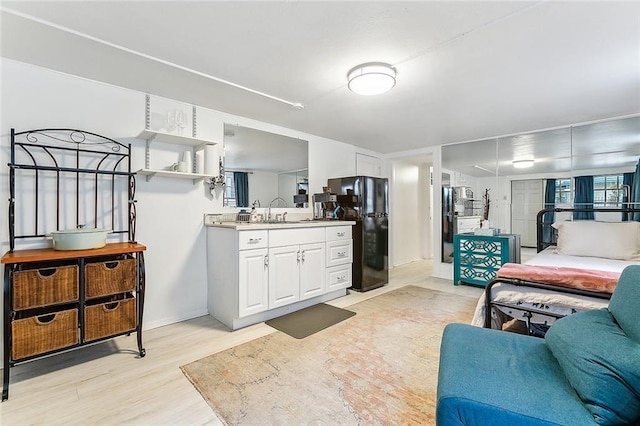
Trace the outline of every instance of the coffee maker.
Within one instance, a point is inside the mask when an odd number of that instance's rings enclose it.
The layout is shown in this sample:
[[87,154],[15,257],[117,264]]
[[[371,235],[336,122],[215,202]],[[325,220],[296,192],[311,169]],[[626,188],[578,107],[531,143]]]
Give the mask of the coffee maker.
[[321,193],[317,193],[313,195],[314,220],[324,220],[335,219],[334,212],[337,207],[337,194],[328,192]]

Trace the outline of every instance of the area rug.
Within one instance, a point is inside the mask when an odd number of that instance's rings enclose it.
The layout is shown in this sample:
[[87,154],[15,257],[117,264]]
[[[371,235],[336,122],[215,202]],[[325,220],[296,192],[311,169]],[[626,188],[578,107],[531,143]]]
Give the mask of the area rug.
[[297,339],[302,339],[347,319],[355,315],[355,312],[332,306],[324,303],[320,303],[264,322],[268,325]]
[[279,331],[180,367],[225,425],[313,425],[336,424],[346,425],[377,424],[427,425],[434,423],[439,350],[442,332],[445,325],[452,322],[468,323],[472,318],[477,299],[411,286],[407,286],[350,306],[355,316],[300,341]]

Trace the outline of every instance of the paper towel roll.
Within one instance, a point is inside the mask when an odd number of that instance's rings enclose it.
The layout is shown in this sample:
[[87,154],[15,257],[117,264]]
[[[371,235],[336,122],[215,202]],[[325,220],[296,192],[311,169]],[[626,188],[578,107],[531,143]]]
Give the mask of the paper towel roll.
[[215,176],[219,174],[218,165],[218,150],[216,145],[204,145],[204,174],[211,176]]
[[186,169],[188,173],[192,173],[193,171],[193,166],[192,151],[190,150],[185,150],[183,154],[183,161],[184,161],[186,165]]
[[196,151],[196,163],[195,161],[196,169],[196,173],[200,174],[204,174],[205,166],[205,159],[204,150],[198,150],[200,151]]

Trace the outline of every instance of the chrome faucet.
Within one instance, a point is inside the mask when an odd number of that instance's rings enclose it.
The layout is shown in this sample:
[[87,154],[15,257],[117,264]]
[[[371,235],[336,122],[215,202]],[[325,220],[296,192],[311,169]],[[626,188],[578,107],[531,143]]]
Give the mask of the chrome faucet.
[[286,208],[286,202],[283,198],[279,197],[275,197],[270,203],[268,209],[267,220],[271,221],[272,219],[271,209],[274,202],[280,200],[283,202],[284,202]]

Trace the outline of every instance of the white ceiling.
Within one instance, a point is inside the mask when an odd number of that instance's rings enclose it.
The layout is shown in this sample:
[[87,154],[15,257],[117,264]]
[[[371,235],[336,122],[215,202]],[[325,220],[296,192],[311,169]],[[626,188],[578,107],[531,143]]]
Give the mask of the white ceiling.
[[[1,56],[226,112],[349,143],[384,153],[410,150],[433,145],[518,133],[640,112],[640,2],[533,2],[505,1],[439,2],[248,2],[188,1],[30,2],[2,1]],[[381,60],[393,64],[398,70],[398,83],[390,93],[373,97],[361,97],[346,88],[346,72],[357,64]],[[209,79],[210,75],[292,102],[303,103],[304,110]]]

